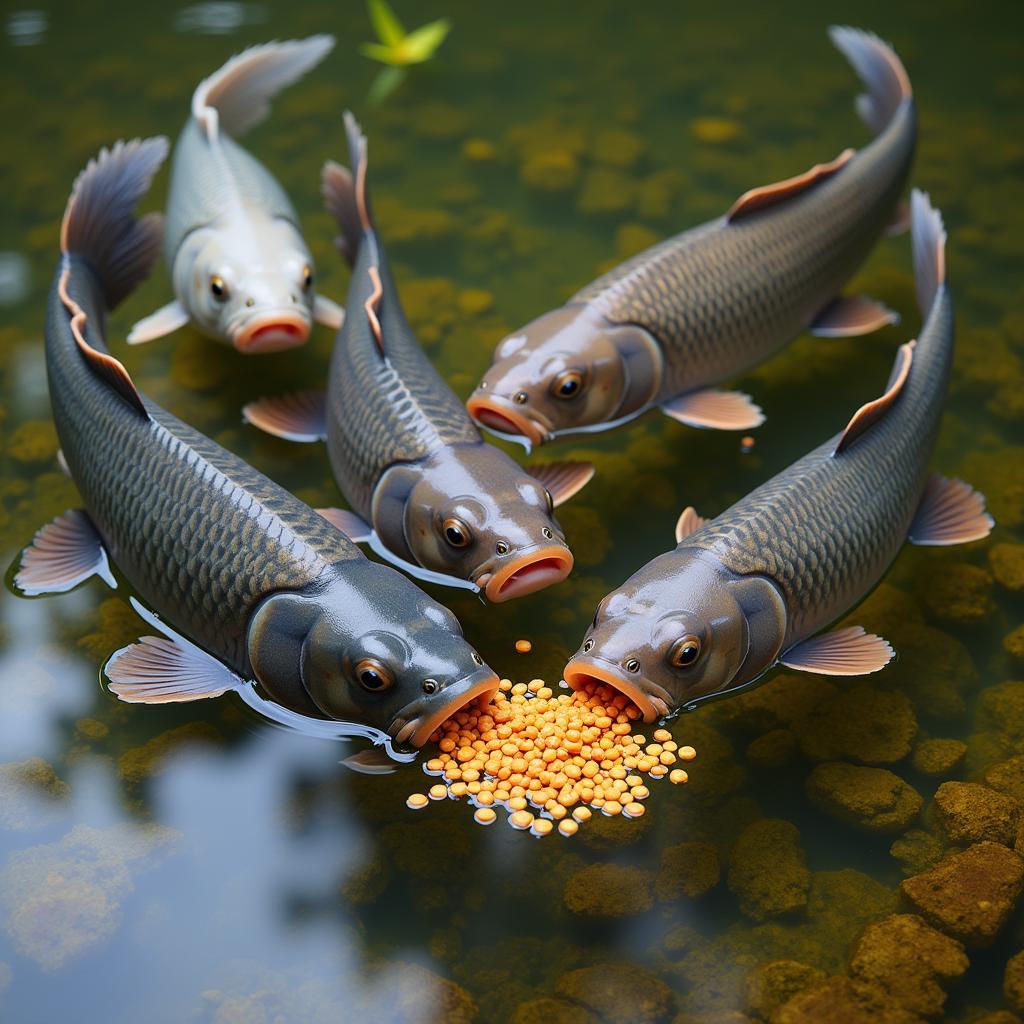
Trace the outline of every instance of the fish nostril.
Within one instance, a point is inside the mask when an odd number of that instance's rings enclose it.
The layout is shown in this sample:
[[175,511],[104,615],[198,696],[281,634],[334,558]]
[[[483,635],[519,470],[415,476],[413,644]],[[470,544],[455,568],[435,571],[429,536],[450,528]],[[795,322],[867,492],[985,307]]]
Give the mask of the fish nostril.
[[423,681],[422,686],[423,692],[428,695],[436,694],[440,688],[438,681],[432,678],[428,678]]
[[636,659],[630,659],[626,661],[625,666],[626,670],[631,673],[635,673],[639,671],[640,667],[640,662]]
[[515,393],[514,397],[514,401],[518,404],[525,404],[528,400],[528,394],[524,391],[520,391]]
[[542,530],[542,535],[547,539],[553,539],[553,533],[549,528],[545,527]]
[[251,297],[246,300],[245,306],[250,308],[255,305],[255,300]]

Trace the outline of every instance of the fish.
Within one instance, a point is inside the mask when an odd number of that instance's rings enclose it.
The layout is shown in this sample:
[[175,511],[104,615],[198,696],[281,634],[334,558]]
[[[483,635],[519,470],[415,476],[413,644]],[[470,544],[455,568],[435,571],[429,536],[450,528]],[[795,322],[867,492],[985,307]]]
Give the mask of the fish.
[[745,192],[723,216],[654,245],[581,289],[566,305],[546,313],[498,342],[491,366],[467,401],[468,412],[484,427],[528,448],[568,435],[613,429],[656,407],[683,425],[707,429],[750,430],[762,424],[765,415],[748,394],[718,388],[719,383],[758,364],[805,330],[824,337],[854,337],[899,321],[897,314],[871,298],[840,292],[886,230],[900,231],[907,222],[900,200],[916,148],[916,113],[910,81],[896,53],[873,34],[847,27],[832,27],[830,35],[867,87],[856,107],[876,137],[861,150],[845,149],[837,158],[791,178]]
[[353,172],[331,161],[322,172],[325,200],[340,227],[339,247],[352,267],[346,319],[333,347],[326,392],[302,392],[250,402],[242,411],[246,422],[279,437],[307,443],[325,439],[334,476],[351,509],[325,512],[355,541],[368,543],[377,554],[422,580],[481,591],[489,601],[499,603],[565,580],[575,561],[553,512],[589,482],[595,470],[589,462],[551,462],[526,471],[505,453],[488,444],[419,345],[405,317],[387,259],[372,218],[367,188],[367,142],[353,115],[344,117]]
[[601,601],[582,644],[564,669],[564,680],[574,689],[596,678],[630,695],[650,720],[738,692],[759,682],[775,664],[803,672],[840,676],[869,674],[883,669],[895,654],[887,640],[854,625],[821,632],[856,606],[881,579],[906,540],[918,545],[949,545],[981,540],[994,528],[983,497],[965,482],[929,473],[929,463],[939,429],[954,347],[953,306],[945,270],[945,231],[941,217],[924,192],[912,192],[912,240],[917,298],[924,323],[917,339],[900,346],[884,395],[862,406],[841,431],[709,522],[689,506],[678,519],[675,550],[657,556]]
[[335,44],[332,36],[318,35],[299,41],[274,42],[249,48],[226,62],[219,70],[199,84],[192,98],[191,114],[175,146],[166,213],[164,255],[176,299],[133,325],[128,344],[141,344],[166,335],[190,323],[211,338],[230,345],[243,354],[276,352],[302,345],[309,339],[313,320],[337,330],[344,312],[336,303],[316,292],[314,264],[291,201],[268,169],[235,140],[268,115],[272,97],[321,62]]
[[136,219],[132,212],[168,152],[165,138],[121,142],[101,152],[77,178],[64,212],[58,261],[46,311],[45,352],[52,409],[65,464],[85,503],[41,527],[22,556],[12,582],[25,597],[67,591],[96,575],[115,588],[114,564],[130,585],[132,604],[159,635],[147,635],[115,652],[103,667],[110,691],[125,702],[152,704],[206,699],[257,685],[274,701],[312,721],[335,720],[372,726],[397,748],[422,746],[434,729],[460,707],[495,690],[498,678],[463,636],[457,618],[393,568],[374,563],[322,516],[239,458],[157,405],[137,389],[124,365],[107,350],[105,318],[150,270],[158,254],[162,226],[158,214]]

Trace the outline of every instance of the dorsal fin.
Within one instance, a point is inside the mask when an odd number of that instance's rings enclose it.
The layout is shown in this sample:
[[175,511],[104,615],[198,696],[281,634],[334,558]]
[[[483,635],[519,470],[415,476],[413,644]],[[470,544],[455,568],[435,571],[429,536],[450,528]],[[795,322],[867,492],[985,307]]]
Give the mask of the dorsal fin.
[[885,415],[895,402],[908,378],[912,363],[915,340],[900,346],[886,392],[878,398],[863,405],[852,417],[840,438],[832,455],[837,456],[843,452]]
[[855,150],[848,148],[831,162],[815,165],[802,174],[768,185],[749,190],[739,197],[725,217],[730,223],[743,217],[773,205],[781,203],[805,191],[824,179],[838,172],[855,154]]

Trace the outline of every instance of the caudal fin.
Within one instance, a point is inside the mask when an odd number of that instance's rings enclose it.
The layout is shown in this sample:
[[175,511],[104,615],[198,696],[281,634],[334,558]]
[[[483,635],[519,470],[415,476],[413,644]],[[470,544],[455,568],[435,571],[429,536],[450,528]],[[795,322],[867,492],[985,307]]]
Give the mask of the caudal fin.
[[918,304],[923,317],[927,317],[939,289],[945,285],[946,278],[945,265],[945,246],[947,235],[940,211],[933,207],[928,194],[914,188],[911,197],[911,228],[915,282]]
[[847,26],[831,26],[828,31],[832,42],[842,52],[867,88],[867,92],[857,96],[856,109],[869,128],[877,135],[885,129],[901,104],[912,97],[911,83],[902,63],[892,48],[873,33]]
[[220,130],[239,137],[269,114],[271,99],[279,92],[300,78],[324,59],[335,44],[334,36],[316,35],[303,40],[277,41],[252,47],[231,58],[220,69],[200,83],[193,94],[192,115],[204,127],[208,138],[214,139]]
[[340,250],[350,265],[354,265],[363,233],[373,229],[366,178],[367,168],[367,140],[354,116],[349,112],[345,112],[344,121],[352,171],[333,161],[325,163],[322,173],[322,190],[327,210],[334,216],[340,231],[337,241]]
[[102,287],[107,307],[113,309],[148,275],[159,253],[162,235],[162,217],[158,214],[149,214],[139,219],[134,216],[134,208],[148,189],[154,175],[166,157],[169,145],[164,137],[143,140],[119,141],[109,150],[103,148],[77,178],[65,209],[60,238],[62,252],[84,258],[94,269]]

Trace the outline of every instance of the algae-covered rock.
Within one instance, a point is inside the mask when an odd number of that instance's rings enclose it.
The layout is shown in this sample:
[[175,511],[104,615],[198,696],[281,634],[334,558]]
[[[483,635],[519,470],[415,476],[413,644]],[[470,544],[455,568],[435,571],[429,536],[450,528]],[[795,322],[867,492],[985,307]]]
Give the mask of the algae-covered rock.
[[878,986],[844,977],[834,977],[797,995],[777,1010],[771,1024],[876,1024],[924,1024],[925,1018],[904,1008],[894,1001]]
[[718,884],[721,871],[717,849],[711,843],[697,842],[685,842],[663,849],[660,858],[660,868],[655,879],[655,893],[658,901],[669,901],[681,898],[696,899],[708,892]]
[[609,128],[595,133],[591,145],[591,155],[596,162],[627,170],[636,166],[646,149],[646,142],[639,136],[623,129]]
[[6,448],[9,456],[19,462],[26,464],[50,462],[56,457],[59,444],[55,426],[51,420],[32,420],[21,424],[8,438]]
[[910,829],[894,841],[890,848],[890,854],[899,864],[904,876],[918,874],[939,863],[948,849],[944,841],[933,833],[918,829]]
[[471,996],[462,986],[415,963],[397,962],[388,965],[386,984],[381,985],[365,1009],[357,1002],[359,1012],[351,1014],[354,1019],[397,1021],[443,1021],[447,1024],[473,1024],[479,1019],[479,1010]]
[[1010,846],[1014,844],[1022,818],[1022,805],[1013,797],[973,782],[944,782],[935,793],[934,804],[935,821],[951,843],[971,843],[988,840]]
[[751,765],[764,769],[779,769],[794,763],[798,750],[798,741],[795,733],[788,729],[774,729],[754,739],[747,747],[746,756]]
[[439,819],[428,819],[411,822],[398,821],[387,825],[380,834],[381,845],[389,853],[398,872],[426,881],[451,881],[451,864],[463,862],[471,853],[471,837],[463,830],[452,829],[449,823]]
[[918,715],[939,721],[962,722],[966,706],[963,695],[977,686],[978,674],[967,648],[955,636],[918,622],[901,623],[898,644],[898,657],[878,679],[878,683],[906,695],[914,702]]
[[1003,649],[1007,655],[1017,662],[1024,662],[1024,624],[1013,630],[1003,638],[1002,645]]
[[842,762],[832,762],[816,766],[806,781],[805,790],[808,799],[822,810],[841,821],[869,832],[896,832],[905,829],[917,816],[923,805],[923,798],[910,785],[887,769],[856,766]]
[[133,890],[135,875],[154,866],[171,850],[178,833],[158,825],[125,825],[97,828],[79,824],[59,841],[12,853],[0,873],[0,903],[6,912],[4,927],[15,948],[45,970],[54,970],[113,935],[121,921],[121,902]]
[[839,692],[832,683],[822,677],[813,675],[779,673],[764,684],[712,706],[711,710],[717,722],[753,733],[761,734],[773,729],[791,727],[824,701],[835,696]]
[[812,966],[792,960],[778,960],[760,964],[748,975],[746,985],[746,1004],[751,1013],[764,1020],[770,1020],[777,1009],[802,992],[823,982],[826,977],[824,972]]
[[585,1008],[562,999],[542,997],[520,1004],[515,1010],[509,1020],[509,1024],[600,1024],[599,1020]]
[[349,904],[360,905],[371,903],[381,895],[387,886],[390,876],[386,863],[378,857],[371,857],[346,876],[340,886],[341,897]]
[[640,224],[626,223],[619,226],[616,233],[616,256],[623,261],[656,244],[660,240],[658,234],[650,229]]
[[699,117],[690,122],[690,130],[695,139],[703,143],[718,145],[737,140],[743,133],[743,126],[735,120],[719,117]]
[[52,765],[37,756],[24,761],[0,764],[0,829],[16,831],[42,827],[51,823],[60,812],[69,794],[69,786],[58,777]]
[[974,451],[963,460],[957,474],[985,495],[988,510],[1000,526],[1014,528],[1024,522],[1024,447],[1003,445],[997,451]]
[[574,872],[566,882],[563,893],[563,902],[572,913],[586,917],[621,917],[645,912],[653,906],[653,875],[639,868],[609,863],[591,865]]
[[999,543],[992,546],[988,553],[988,558],[991,571],[996,581],[1003,587],[1010,591],[1017,592],[1024,590],[1024,544],[1010,543]]
[[993,577],[986,569],[967,563],[937,565],[925,574],[923,586],[923,599],[931,614],[939,620],[952,625],[971,626],[983,622],[993,614],[995,607],[992,595]]
[[460,149],[461,156],[472,163],[490,163],[497,160],[499,153],[494,143],[488,140],[474,137],[464,141]]
[[557,995],[586,1007],[598,1015],[605,1024],[661,1024],[675,1008],[675,997],[671,989],[655,975],[638,966],[620,963],[610,963],[583,967],[563,974],[556,982],[555,989]]
[[901,760],[909,754],[917,729],[916,717],[910,700],[901,693],[882,691],[866,685],[861,685],[820,702],[795,726],[802,753],[812,761],[851,760],[866,764],[887,764]]
[[985,772],[983,780],[988,787],[1012,797],[1019,802],[1024,805],[1024,755],[1017,755],[1008,759],[991,765]]
[[961,853],[955,853],[924,873],[905,879],[899,888],[911,906],[929,922],[970,947],[982,947],[990,945],[1011,914],[1024,888],[1024,859],[1002,845],[986,841],[971,846]]
[[150,740],[142,746],[130,749],[122,754],[118,760],[118,773],[123,780],[131,784],[138,784],[160,772],[166,760],[180,751],[190,747],[216,745],[220,740],[220,733],[207,722],[193,722],[168,731]]
[[520,167],[520,178],[525,186],[535,191],[547,194],[558,194],[572,190],[576,185],[580,176],[580,168],[576,156],[568,150],[551,149],[529,155]]
[[962,740],[933,738],[920,741],[914,748],[912,763],[915,770],[923,774],[935,777],[947,775],[960,766],[966,756],[967,746]]
[[969,967],[969,962],[961,943],[934,929],[918,916],[910,914],[895,914],[867,926],[851,953],[849,971],[852,977],[875,984],[896,1002],[908,1009],[927,1017],[936,1016],[942,1012],[946,999],[944,985],[962,976]]
[[1003,992],[1007,1002],[1014,1010],[1024,1013],[1024,950],[1013,956],[1007,963],[1004,975]]
[[742,912],[757,921],[798,912],[806,906],[810,884],[810,876],[796,825],[781,819],[763,819],[752,824],[741,833],[731,855],[727,879],[728,888],[736,895]]
[[577,201],[577,207],[580,213],[587,215],[597,215],[621,213],[627,210],[633,205],[635,193],[635,182],[621,171],[610,167],[594,166],[584,175]]
[[863,872],[850,868],[814,872],[812,880],[806,915],[812,928],[814,941],[825,951],[832,951],[839,960],[845,957],[848,946],[855,936],[867,923],[895,910],[898,896],[892,889]]
[[1024,748],[1024,681],[1010,680],[986,688],[981,692],[976,706],[975,723],[978,732],[987,736],[990,747],[1002,749],[1004,758]]

